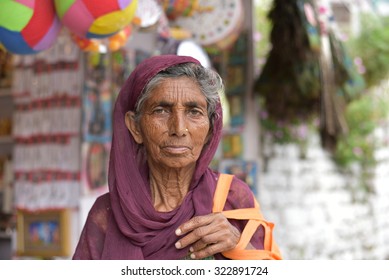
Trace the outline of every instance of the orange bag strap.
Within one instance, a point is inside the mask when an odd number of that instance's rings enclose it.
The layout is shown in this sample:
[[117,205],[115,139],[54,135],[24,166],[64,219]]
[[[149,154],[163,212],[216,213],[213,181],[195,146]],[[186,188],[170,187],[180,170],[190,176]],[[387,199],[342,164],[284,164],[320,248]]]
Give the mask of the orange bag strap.
[[[230,187],[234,175],[226,174],[220,174],[214,196],[213,213],[220,212],[227,218],[230,219],[249,220],[242,233],[239,241],[235,248],[231,250],[223,252],[222,254],[229,259],[246,260],[250,260],[277,259],[281,259],[281,255],[278,247],[272,237],[272,232],[275,224],[266,221],[263,216],[260,210],[259,204],[254,196],[253,198],[255,203],[254,208],[246,208],[223,211]],[[259,226],[263,226],[265,231],[264,242],[264,250],[251,249],[247,250],[245,249]]]
[[235,175],[225,174],[220,174],[215,192],[214,196],[213,205],[213,212],[222,212],[224,208],[225,202],[226,202],[231,183],[234,176]]

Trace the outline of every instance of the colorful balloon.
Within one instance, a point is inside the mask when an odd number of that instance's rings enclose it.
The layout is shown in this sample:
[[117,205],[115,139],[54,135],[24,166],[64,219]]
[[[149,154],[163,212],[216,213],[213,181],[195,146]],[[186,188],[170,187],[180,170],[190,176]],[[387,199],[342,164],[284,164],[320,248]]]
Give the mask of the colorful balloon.
[[96,39],[109,37],[120,31],[131,23],[135,15],[138,4],[138,0],[54,0],[57,14],[63,25],[67,27],[70,31],[83,38],[94,38]]
[[33,54],[49,48],[53,45],[58,36],[61,26],[60,22],[55,12],[54,4],[52,0],[2,0],[0,3],[0,42],[9,52],[17,54]]

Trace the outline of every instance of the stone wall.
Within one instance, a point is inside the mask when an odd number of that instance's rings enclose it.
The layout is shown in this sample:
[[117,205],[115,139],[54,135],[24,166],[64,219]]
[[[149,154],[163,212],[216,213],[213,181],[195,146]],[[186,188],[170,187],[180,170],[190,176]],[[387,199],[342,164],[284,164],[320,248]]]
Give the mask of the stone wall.
[[[332,160],[329,154],[321,148],[319,136],[312,133],[309,137],[307,150],[302,154],[298,145],[293,144],[283,145],[266,144],[263,151],[263,169],[260,177],[258,198],[264,214],[267,219],[275,223],[274,235],[285,259],[307,260],[312,259],[389,259],[389,144],[377,150],[376,157],[379,161],[375,173],[372,192],[367,193],[360,188],[358,179],[353,174],[342,174]],[[389,139],[388,127],[377,130],[377,135],[385,140]]]

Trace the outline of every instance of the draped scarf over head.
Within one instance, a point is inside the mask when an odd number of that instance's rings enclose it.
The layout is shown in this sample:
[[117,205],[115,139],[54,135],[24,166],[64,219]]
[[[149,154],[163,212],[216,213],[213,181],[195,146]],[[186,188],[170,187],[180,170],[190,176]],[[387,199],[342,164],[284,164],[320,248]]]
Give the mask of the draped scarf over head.
[[148,177],[148,169],[146,161],[142,159],[139,150],[139,146],[135,141],[125,125],[125,113],[135,110],[135,105],[147,83],[158,73],[172,66],[184,63],[191,63],[200,64],[196,59],[187,56],[164,55],[155,56],[145,60],[135,68],[121,89],[115,104],[113,116],[113,134],[109,168],[109,186],[111,210],[111,217],[109,218],[102,256],[103,259],[179,259],[185,257],[189,252],[184,249],[177,250],[174,245],[178,240],[175,231],[180,225],[195,216],[209,214],[212,209],[212,201],[217,179],[215,173],[208,167],[216,152],[221,137],[222,127],[222,111],[220,100],[217,106],[212,132],[212,136],[199,157],[189,190],[180,206],[169,212],[159,212],[154,209]]

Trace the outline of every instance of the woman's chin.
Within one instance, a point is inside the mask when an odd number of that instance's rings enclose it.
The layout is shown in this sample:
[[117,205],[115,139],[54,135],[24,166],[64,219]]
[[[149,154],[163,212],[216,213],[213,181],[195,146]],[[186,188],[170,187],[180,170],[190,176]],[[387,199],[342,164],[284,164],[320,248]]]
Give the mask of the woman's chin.
[[166,160],[160,163],[160,164],[165,166],[167,168],[175,169],[190,168],[194,167],[196,165],[196,161],[191,160],[190,161],[188,157],[173,157],[168,160]]

